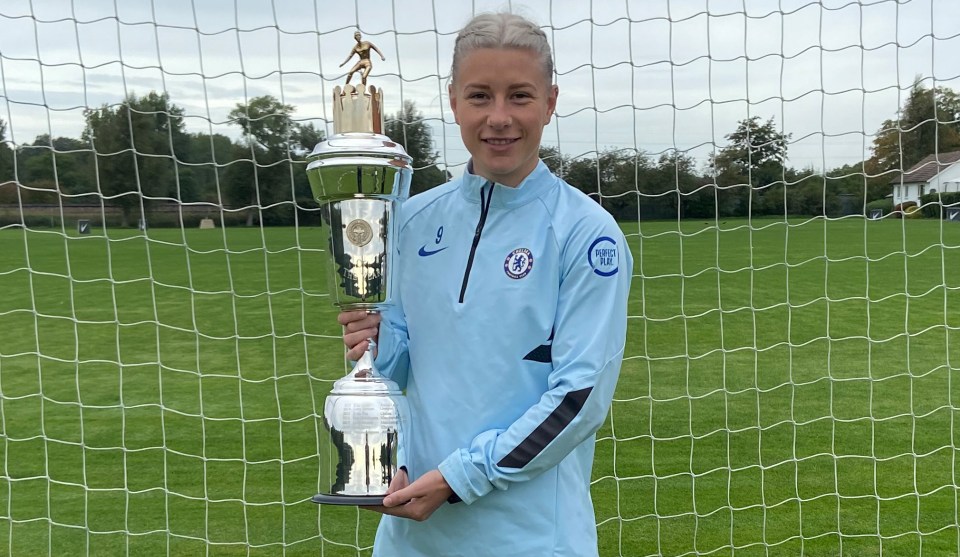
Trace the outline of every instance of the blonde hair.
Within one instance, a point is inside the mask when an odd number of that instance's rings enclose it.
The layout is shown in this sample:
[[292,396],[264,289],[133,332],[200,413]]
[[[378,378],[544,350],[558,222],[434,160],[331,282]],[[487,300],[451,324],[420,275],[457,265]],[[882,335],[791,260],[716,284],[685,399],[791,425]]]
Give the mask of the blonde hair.
[[553,74],[554,68],[551,50],[545,34],[536,24],[525,18],[515,14],[502,12],[480,14],[474,17],[459,33],[456,39],[451,68],[451,80],[456,80],[459,66],[462,59],[475,49],[486,48],[509,48],[526,49],[534,52],[540,59],[548,83],[553,83]]

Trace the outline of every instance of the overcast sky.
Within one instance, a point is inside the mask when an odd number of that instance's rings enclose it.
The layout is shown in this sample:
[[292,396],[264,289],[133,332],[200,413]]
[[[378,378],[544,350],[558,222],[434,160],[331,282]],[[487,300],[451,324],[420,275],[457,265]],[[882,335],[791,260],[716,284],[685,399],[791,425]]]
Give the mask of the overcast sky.
[[0,117],[8,122],[7,141],[30,144],[39,133],[79,138],[85,108],[120,102],[124,95],[166,90],[173,102],[186,110],[188,130],[239,135],[225,115],[239,102],[268,93],[296,107],[295,117],[331,131],[329,99],[333,86],[343,82],[346,68],[337,67],[351,50],[356,27],[388,57],[385,63],[376,58],[370,81],[385,90],[386,113],[394,113],[405,99],[414,100],[432,124],[436,148],[456,174],[468,157],[447,105],[446,87],[454,35],[474,12],[511,8],[542,24],[553,46],[560,94],[557,116],[545,132],[544,142],[572,157],[611,148],[636,148],[655,155],[673,149],[685,150],[702,161],[744,117],[773,118],[779,129],[792,135],[790,162],[795,167],[830,168],[863,160],[882,121],[893,117],[915,79],[960,90],[960,0],[545,0],[385,0],[296,2],[287,0],[1,0],[0,5]]

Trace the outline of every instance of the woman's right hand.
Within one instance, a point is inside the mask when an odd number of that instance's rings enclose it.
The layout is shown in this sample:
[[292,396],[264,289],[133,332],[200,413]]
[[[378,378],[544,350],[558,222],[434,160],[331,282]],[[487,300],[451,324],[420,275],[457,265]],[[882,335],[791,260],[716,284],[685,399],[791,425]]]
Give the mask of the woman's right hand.
[[380,313],[371,313],[361,310],[342,312],[338,315],[338,321],[343,327],[343,337],[344,343],[348,349],[347,358],[353,361],[359,360],[369,345],[368,339],[378,340]]

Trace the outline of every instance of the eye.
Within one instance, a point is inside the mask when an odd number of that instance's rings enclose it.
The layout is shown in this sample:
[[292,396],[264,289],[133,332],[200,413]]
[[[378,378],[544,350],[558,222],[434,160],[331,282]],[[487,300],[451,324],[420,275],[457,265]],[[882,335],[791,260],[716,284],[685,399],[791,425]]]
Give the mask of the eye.
[[479,91],[474,91],[476,92],[471,92],[466,95],[469,100],[484,100],[488,98],[487,93]]

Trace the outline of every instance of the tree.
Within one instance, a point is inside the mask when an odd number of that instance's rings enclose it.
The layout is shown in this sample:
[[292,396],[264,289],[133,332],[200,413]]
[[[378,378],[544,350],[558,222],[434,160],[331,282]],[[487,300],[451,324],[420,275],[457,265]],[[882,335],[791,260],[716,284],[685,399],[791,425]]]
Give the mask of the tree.
[[735,131],[725,136],[729,143],[717,153],[711,156],[709,164],[718,186],[716,193],[717,216],[747,216],[757,207],[764,205],[762,197],[769,194],[778,194],[769,185],[783,182],[790,134],[785,134],[777,130],[772,117],[763,124],[757,115],[740,121]]
[[170,102],[168,93],[151,92],[142,98],[131,95],[118,105],[103,105],[98,109],[88,110],[85,115],[86,125],[82,139],[95,150],[100,192],[122,210],[122,225],[128,226],[134,208],[141,204],[148,205],[152,198],[175,198],[177,194],[177,169],[175,154],[186,149],[187,136],[184,131],[183,110]]
[[96,179],[89,144],[74,138],[59,137],[51,139],[47,133],[36,137],[32,145],[22,146],[17,150],[18,166],[20,170],[20,181],[25,185],[33,187],[40,182],[47,184],[56,184],[62,194],[81,194],[94,192]]
[[323,130],[319,129],[311,122],[306,124],[295,124],[291,132],[291,146],[293,151],[304,158],[310,154],[316,145],[325,140],[325,134]]
[[[654,197],[646,196],[640,199],[642,193],[650,193],[647,189],[653,182],[654,167],[648,157],[641,151],[634,151],[619,149],[608,149],[591,157],[578,158],[565,163],[564,179],[572,185],[592,197],[618,220],[637,220],[647,208],[647,204]],[[653,207],[657,203],[649,203],[649,207]],[[652,216],[648,211],[643,216]]]
[[234,109],[229,113],[228,117],[241,127],[244,137],[266,151],[275,150],[282,152],[287,151],[291,135],[294,129],[295,124],[291,116],[295,109],[292,105],[284,104],[271,95],[265,95],[252,98],[247,104],[237,103]]
[[[660,196],[657,201],[660,205],[669,209],[670,218],[704,218],[714,216],[714,194],[711,189],[702,187],[709,182],[696,173],[696,159],[680,151],[671,151],[660,156],[653,174],[654,186],[652,191],[663,192],[670,192],[670,196]],[[641,204],[645,201],[641,199]]]
[[[906,170],[930,154],[947,152],[960,149],[960,95],[948,88],[942,87],[927,89],[918,78],[914,83],[906,100],[894,119],[885,120],[874,138],[869,168],[871,175],[897,169]],[[888,184],[890,175],[882,177]]]
[[[293,137],[298,129],[292,118],[293,106],[282,103],[270,94],[253,98],[247,104],[239,103],[228,115],[241,129],[247,145],[234,151],[234,160],[244,161],[231,164],[227,171],[226,190],[227,198],[236,205],[249,207],[246,224],[251,227],[258,214],[272,222],[292,222],[295,181],[292,159],[296,145]],[[297,171],[304,172],[298,166]]]
[[[766,123],[761,124],[758,115],[740,121],[736,130],[724,137],[730,142],[712,160],[713,166],[718,169],[733,167],[744,175],[748,173],[757,174],[770,167],[781,167],[786,162],[788,141],[791,135],[778,132],[771,117]],[[756,185],[765,185],[763,176],[758,176]]]
[[560,178],[564,178],[571,162],[569,158],[564,156],[560,151],[558,147],[550,146],[541,146],[539,150],[539,157],[551,171]]
[[886,180],[871,180],[867,175],[867,161],[840,166],[829,171],[826,174],[829,191],[837,196],[841,214],[862,214],[867,203],[884,197],[889,191],[889,177],[885,176]]
[[[312,198],[306,174],[306,159],[315,146],[324,139],[324,132],[311,123],[302,124],[295,122],[292,116],[295,107],[282,103],[271,95],[252,98],[248,104],[238,103],[229,115],[241,128],[247,143],[244,149],[234,151],[234,160],[248,161],[231,165],[226,174],[226,198],[235,204],[261,208],[259,212],[269,224],[294,224],[294,205],[309,202]],[[257,211],[251,209],[247,214],[247,224],[252,225]],[[275,207],[262,209],[271,205]]]
[[[325,139],[324,131],[316,127],[311,123],[295,125],[291,138],[292,149],[294,154],[293,174],[294,196],[298,207],[315,207],[316,205],[306,172],[307,159],[315,146]],[[318,213],[300,213],[298,218],[302,219],[309,215],[318,218]]]
[[181,200],[185,202],[194,201],[203,201],[218,203],[222,202],[220,189],[223,185],[227,164],[231,162],[235,146],[232,139],[222,134],[193,133],[188,136],[188,146],[185,153],[177,157],[190,164],[182,165],[179,171],[181,179]]
[[440,154],[434,150],[430,127],[425,121],[422,113],[411,100],[404,100],[401,110],[385,121],[385,135],[403,146],[407,153],[413,160],[414,173],[411,184],[411,194],[419,193],[448,181],[447,173],[439,168],[436,164]]
[[11,151],[5,142],[6,124],[4,120],[0,117],[0,185],[13,179],[12,173],[11,156]]

